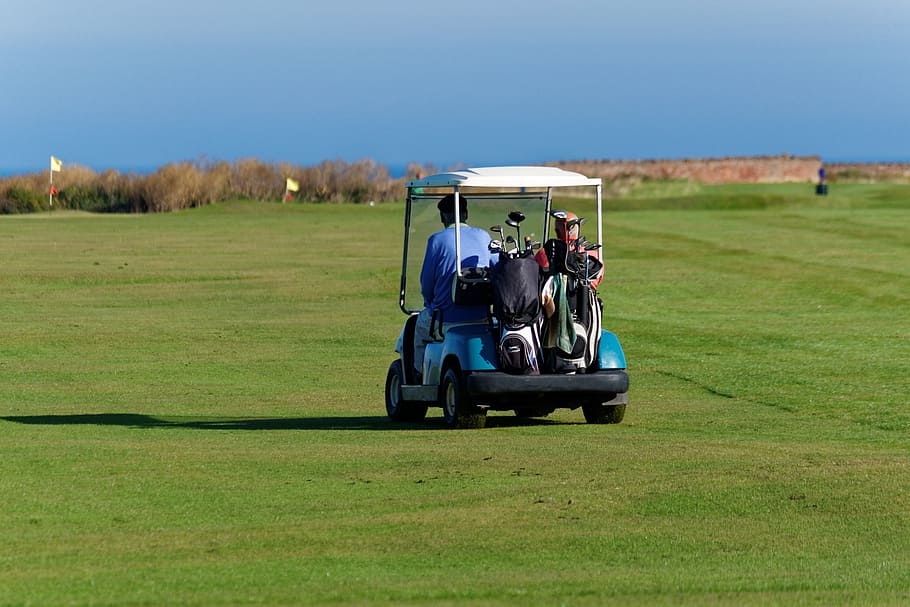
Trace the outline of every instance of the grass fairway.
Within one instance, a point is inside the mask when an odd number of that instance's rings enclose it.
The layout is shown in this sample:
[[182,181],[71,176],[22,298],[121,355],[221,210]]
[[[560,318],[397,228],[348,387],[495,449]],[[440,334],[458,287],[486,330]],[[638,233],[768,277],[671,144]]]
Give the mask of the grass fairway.
[[605,325],[618,333],[630,364],[631,404],[620,426],[587,426],[579,409],[532,421],[492,413],[485,431],[445,431],[437,408],[423,425],[395,425],[384,418],[383,384],[403,316],[397,308],[402,206],[310,206],[237,203],[156,216],[98,216],[62,213],[0,218],[0,535],[0,605],[299,605],[305,604],[550,605],[910,605],[910,319],[910,187],[833,185],[828,199],[806,196],[807,186],[748,186],[677,191],[654,188],[608,204],[621,210],[606,214]]

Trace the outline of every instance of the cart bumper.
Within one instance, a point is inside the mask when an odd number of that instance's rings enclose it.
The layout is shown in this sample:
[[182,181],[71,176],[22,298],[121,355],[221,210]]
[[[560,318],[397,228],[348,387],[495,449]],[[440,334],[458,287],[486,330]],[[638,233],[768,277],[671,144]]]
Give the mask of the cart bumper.
[[629,390],[629,379],[625,370],[616,370],[603,370],[588,374],[563,375],[549,374],[533,376],[527,375],[513,375],[502,372],[478,372],[469,374],[466,378],[466,385],[471,397],[479,400],[522,399],[551,400],[591,400],[608,401]]

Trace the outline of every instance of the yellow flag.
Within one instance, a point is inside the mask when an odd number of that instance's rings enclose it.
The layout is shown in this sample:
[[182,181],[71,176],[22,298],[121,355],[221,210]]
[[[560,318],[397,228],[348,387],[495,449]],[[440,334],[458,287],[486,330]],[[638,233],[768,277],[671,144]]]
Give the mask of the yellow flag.
[[62,171],[62,161],[52,156],[50,158],[50,167],[52,172],[58,172]]
[[287,178],[286,189],[292,192],[299,192],[299,183],[291,178]]

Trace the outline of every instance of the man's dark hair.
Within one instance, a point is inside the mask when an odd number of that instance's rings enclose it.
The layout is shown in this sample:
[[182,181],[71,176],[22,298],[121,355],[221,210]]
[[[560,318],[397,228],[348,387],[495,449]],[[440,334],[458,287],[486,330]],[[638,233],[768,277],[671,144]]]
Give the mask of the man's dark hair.
[[[448,194],[438,201],[437,208],[439,209],[442,222],[446,225],[454,223],[455,219],[454,215],[455,201],[454,194]],[[467,204],[467,200],[464,196],[459,196],[459,200],[460,222],[466,222],[468,215]]]

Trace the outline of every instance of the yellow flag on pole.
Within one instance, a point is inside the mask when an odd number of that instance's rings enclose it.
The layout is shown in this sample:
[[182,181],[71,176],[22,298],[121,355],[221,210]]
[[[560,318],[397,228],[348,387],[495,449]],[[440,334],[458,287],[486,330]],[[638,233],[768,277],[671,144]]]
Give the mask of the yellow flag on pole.
[[287,178],[286,183],[286,190],[293,192],[299,192],[299,183],[291,178]]
[[62,171],[62,161],[52,156],[50,158],[50,168],[52,172],[58,172]]

